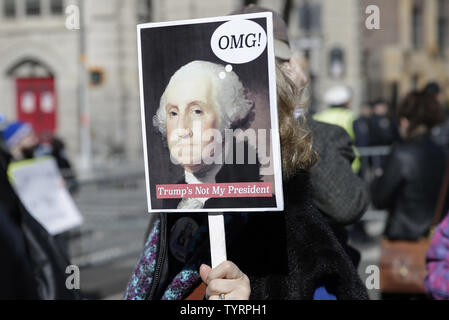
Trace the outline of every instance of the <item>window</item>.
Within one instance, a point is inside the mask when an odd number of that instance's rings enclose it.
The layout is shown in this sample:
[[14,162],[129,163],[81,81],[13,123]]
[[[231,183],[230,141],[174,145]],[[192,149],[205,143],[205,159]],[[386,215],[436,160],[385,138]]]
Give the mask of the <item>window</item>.
[[299,8],[299,28],[307,35],[319,33],[321,28],[321,9],[320,4],[314,3],[310,3],[312,2],[305,0]]
[[345,55],[344,51],[340,48],[334,48],[330,51],[329,58],[329,74],[331,78],[336,79],[340,79],[344,77],[345,73]]
[[396,114],[398,106],[399,94],[399,86],[398,82],[393,82],[391,85],[391,98],[390,109],[393,114]]
[[411,79],[411,84],[412,90],[418,90],[419,88],[419,84],[420,76],[418,74],[414,74]]
[[449,48],[449,39],[448,41],[449,33],[449,0],[439,0],[438,3],[438,9],[439,13],[438,22],[438,44],[440,52],[443,53],[445,49]]
[[26,0],[25,5],[26,11],[26,15],[33,16],[40,15],[41,11],[40,0]]
[[16,9],[15,0],[4,0],[3,4],[3,8],[4,16],[7,17],[15,17],[16,15]]
[[152,0],[139,0],[137,4],[137,16],[139,23],[143,23],[152,21]]
[[257,4],[258,0],[244,0],[243,2],[244,6],[246,6],[252,4]]
[[419,1],[414,4],[412,11],[412,41],[414,49],[418,49],[422,48],[423,44],[423,5],[421,1]]
[[63,0],[51,0],[50,5],[50,10],[51,14],[56,15],[62,15],[63,13]]
[[94,87],[99,86],[104,82],[104,72],[102,69],[98,68],[93,68],[89,70],[90,85]]

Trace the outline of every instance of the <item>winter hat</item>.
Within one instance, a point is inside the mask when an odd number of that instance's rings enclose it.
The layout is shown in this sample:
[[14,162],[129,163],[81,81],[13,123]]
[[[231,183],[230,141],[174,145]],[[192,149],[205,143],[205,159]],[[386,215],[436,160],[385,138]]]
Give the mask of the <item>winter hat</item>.
[[338,106],[343,105],[347,103],[351,100],[351,92],[349,88],[345,86],[341,85],[339,85],[329,89],[325,94],[324,97],[324,101],[327,105],[334,106]]
[[18,121],[20,122],[14,122],[9,124],[3,131],[3,137],[8,147],[12,147],[19,143],[23,138],[32,132],[32,128],[30,124],[22,122]]
[[6,126],[6,118],[1,112],[0,115],[0,132],[4,131],[3,130]]

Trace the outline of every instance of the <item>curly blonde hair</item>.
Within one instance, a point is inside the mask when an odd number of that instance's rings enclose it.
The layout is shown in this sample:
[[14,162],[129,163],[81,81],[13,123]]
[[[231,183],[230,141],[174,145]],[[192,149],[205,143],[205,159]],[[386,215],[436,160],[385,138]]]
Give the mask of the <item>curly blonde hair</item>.
[[[312,148],[313,139],[312,132],[308,129],[305,116],[307,105],[304,98],[305,88],[300,88],[292,82],[282,69],[281,62],[276,61],[276,70],[278,99],[278,114],[280,131],[283,177],[287,179],[299,170],[308,170],[317,162],[317,154]],[[293,116],[295,109],[301,109],[304,111],[298,120]]]

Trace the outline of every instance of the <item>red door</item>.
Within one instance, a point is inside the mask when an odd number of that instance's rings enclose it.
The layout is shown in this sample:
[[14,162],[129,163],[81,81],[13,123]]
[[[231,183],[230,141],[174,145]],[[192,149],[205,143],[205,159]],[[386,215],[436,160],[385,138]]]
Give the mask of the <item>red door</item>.
[[55,132],[56,128],[57,102],[53,78],[19,78],[16,80],[17,96],[17,112],[18,120],[31,123],[37,135],[42,138],[51,135]]

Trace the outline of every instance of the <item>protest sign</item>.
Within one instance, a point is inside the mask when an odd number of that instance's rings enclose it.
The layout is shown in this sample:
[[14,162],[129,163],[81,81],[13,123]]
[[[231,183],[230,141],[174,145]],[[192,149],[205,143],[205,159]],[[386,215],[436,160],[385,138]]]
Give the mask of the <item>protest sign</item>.
[[28,160],[12,163],[8,169],[8,174],[13,185],[20,199],[30,214],[52,235],[56,235],[82,225],[83,219],[74,202],[64,185],[64,181],[61,175],[54,159],[49,157],[43,157],[36,159]]
[[191,20],[143,24],[138,26],[138,42],[141,108],[148,205],[148,212],[242,212],[283,211],[282,177],[276,94],[275,66],[273,44],[272,13],[261,13]]

